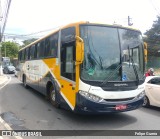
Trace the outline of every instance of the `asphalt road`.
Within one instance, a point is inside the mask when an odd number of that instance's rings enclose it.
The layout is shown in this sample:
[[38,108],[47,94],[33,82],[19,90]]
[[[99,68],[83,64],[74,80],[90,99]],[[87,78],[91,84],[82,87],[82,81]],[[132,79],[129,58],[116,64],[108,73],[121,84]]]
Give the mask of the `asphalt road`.
[[4,87],[0,91],[0,114],[3,119],[11,128],[15,130],[19,129],[26,130],[24,129],[35,130],[160,130],[160,108],[155,107],[147,108],[141,108],[137,110],[121,113],[116,114],[100,115],[86,116],[74,114],[74,113],[61,109],[54,108],[45,98],[44,96],[34,90],[30,88],[29,89],[25,89],[22,84],[17,78],[11,75],[11,81]]

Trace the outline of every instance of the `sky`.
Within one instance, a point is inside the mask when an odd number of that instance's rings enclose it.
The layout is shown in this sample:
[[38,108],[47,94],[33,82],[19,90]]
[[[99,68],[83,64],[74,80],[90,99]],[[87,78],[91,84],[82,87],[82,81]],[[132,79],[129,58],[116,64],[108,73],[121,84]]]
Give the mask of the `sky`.
[[[7,22],[5,30],[5,33],[22,34],[28,34],[56,28],[73,22],[83,21],[87,21],[91,22],[111,24],[115,23],[120,24],[127,26],[127,18],[129,15],[132,19],[133,27],[139,29],[143,33],[150,29],[152,27],[153,21],[155,21],[157,16],[160,12],[160,0],[12,0],[10,8]],[[34,34],[37,35],[39,34]]]

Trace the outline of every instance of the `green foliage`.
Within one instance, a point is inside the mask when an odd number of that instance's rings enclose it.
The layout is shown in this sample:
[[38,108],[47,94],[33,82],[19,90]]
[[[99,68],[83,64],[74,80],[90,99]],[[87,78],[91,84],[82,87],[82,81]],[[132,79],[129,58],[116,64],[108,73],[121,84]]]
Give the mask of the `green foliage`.
[[9,42],[2,42],[2,46],[1,51],[2,57],[5,57],[5,53],[6,53],[6,57],[10,57],[11,59],[19,57],[18,56],[19,45],[17,43],[8,41]]
[[157,20],[153,22],[152,28],[151,29],[146,31],[145,35],[149,36],[148,37],[148,38],[153,39],[157,39],[157,38],[160,34],[160,16],[157,16]]
[[146,41],[148,45],[148,55],[153,56],[160,56],[160,53],[158,52],[160,49],[160,16],[157,16],[157,20],[153,22],[152,28],[146,31],[145,34],[147,37],[144,41]]

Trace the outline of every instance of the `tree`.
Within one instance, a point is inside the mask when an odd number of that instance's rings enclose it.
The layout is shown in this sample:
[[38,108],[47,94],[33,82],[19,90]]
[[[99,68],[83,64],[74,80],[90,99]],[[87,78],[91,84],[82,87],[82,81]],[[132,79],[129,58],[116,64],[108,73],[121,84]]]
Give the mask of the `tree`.
[[11,59],[15,58],[19,57],[18,56],[19,45],[17,43],[8,41],[9,42],[2,42],[1,54],[3,58],[4,56],[5,58],[5,53],[7,58],[8,57],[10,57]]
[[147,37],[145,39],[146,43],[147,41],[148,47],[148,55],[155,56],[160,56],[160,53],[158,52],[160,49],[160,16],[157,16],[157,20],[153,22],[152,28],[146,31],[145,34]]

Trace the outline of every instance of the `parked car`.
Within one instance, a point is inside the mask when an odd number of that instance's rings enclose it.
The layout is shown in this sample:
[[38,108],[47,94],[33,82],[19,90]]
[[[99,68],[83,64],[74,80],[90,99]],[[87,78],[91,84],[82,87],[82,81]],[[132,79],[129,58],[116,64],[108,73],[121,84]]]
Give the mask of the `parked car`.
[[18,73],[20,70],[19,71],[19,67],[18,65],[15,69],[14,75],[16,76],[14,77],[18,77]]
[[155,106],[160,107],[160,76],[148,76],[147,78],[146,76],[145,85],[145,92],[146,94],[144,98],[144,102],[143,106],[147,107],[151,105],[151,106]]
[[15,67],[11,65],[6,65],[8,66],[4,66],[3,71],[5,74],[14,73],[15,73]]

